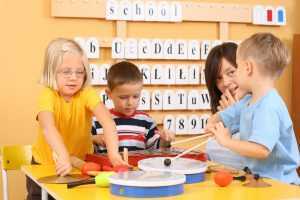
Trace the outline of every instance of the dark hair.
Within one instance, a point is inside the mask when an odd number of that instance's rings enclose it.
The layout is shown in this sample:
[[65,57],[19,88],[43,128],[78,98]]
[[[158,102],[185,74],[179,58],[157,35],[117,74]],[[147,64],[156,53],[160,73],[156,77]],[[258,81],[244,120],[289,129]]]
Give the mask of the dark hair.
[[111,66],[108,72],[108,78],[107,76],[108,83],[108,87],[111,91],[112,90],[117,86],[128,83],[134,83],[143,82],[143,79],[142,74],[136,65],[130,62],[124,61],[122,61]]
[[221,62],[222,58],[226,59],[229,63],[235,67],[237,67],[236,60],[236,58],[237,44],[236,44],[232,42],[227,42],[220,45],[218,45],[211,49],[207,58],[205,65],[205,77],[206,83],[210,97],[211,105],[211,109],[212,113],[216,113],[217,112],[217,108],[219,105],[219,101],[221,97],[222,93],[218,88],[217,85],[217,80],[220,72],[221,66]]

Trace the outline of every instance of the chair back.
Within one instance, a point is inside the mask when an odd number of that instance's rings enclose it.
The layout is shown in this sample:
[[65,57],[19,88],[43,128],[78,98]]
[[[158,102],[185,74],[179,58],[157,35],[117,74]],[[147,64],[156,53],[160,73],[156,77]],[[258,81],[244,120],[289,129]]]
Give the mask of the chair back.
[[10,145],[8,146],[4,146],[1,148],[2,164],[2,168],[5,170],[18,170],[23,165],[27,165],[31,164],[32,156],[32,154],[31,145]]

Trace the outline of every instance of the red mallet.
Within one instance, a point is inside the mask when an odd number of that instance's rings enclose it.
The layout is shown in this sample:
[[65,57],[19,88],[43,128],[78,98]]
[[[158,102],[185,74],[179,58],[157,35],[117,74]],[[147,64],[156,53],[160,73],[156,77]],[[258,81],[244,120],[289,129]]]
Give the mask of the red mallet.
[[81,168],[81,172],[83,175],[87,175],[89,174],[86,172],[90,171],[101,171],[101,165],[93,162],[87,162],[83,164]]
[[113,167],[108,165],[103,165],[102,170],[105,171],[113,171]]
[[233,178],[232,174],[230,172],[226,171],[219,171],[214,175],[214,179],[215,183],[221,187],[224,187],[228,185],[232,182]]

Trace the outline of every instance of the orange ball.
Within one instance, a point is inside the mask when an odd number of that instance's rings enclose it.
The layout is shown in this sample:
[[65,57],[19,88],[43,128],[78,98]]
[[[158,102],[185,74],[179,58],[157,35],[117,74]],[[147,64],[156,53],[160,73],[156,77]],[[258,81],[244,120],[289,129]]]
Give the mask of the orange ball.
[[219,171],[214,175],[214,179],[215,183],[221,187],[224,187],[228,185],[232,182],[233,178],[233,177],[230,172],[226,171]]

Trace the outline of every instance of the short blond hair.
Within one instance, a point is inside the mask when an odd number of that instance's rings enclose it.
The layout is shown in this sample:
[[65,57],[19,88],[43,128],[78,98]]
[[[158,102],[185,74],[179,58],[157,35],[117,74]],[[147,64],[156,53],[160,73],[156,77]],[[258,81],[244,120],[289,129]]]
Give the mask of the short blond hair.
[[237,54],[242,60],[251,59],[259,66],[259,70],[263,73],[272,77],[279,77],[286,66],[288,65],[290,58],[289,52],[287,48],[279,38],[270,33],[256,33],[251,36],[242,42],[238,48]]
[[57,68],[61,65],[63,61],[63,57],[65,53],[77,54],[82,57],[82,62],[85,69],[85,74],[84,81],[82,87],[84,87],[88,85],[90,81],[90,77],[89,66],[87,58],[83,50],[78,43],[73,40],[64,38],[58,38],[51,41],[48,46],[45,53],[43,70],[40,82],[43,85],[52,89],[57,90],[57,83],[56,78]]

